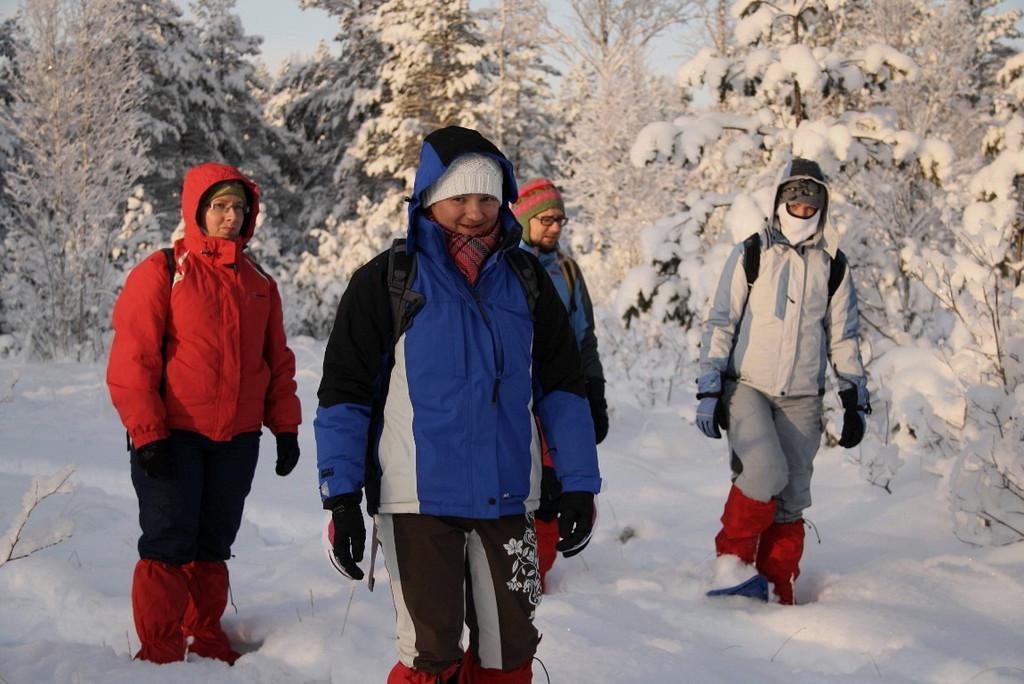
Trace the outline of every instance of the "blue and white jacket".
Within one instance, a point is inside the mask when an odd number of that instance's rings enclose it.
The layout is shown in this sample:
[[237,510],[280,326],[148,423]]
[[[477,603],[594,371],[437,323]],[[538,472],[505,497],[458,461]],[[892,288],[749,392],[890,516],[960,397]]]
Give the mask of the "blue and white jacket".
[[[423,295],[426,301],[391,351],[392,317],[387,279],[387,252],[357,270],[343,296],[325,354],[315,426],[321,499],[366,489],[369,512],[441,515],[475,518],[493,518],[535,510],[540,497],[541,455],[534,413],[540,416],[563,490],[599,492],[601,486],[593,430],[576,343],[565,310],[550,279],[538,276],[539,296],[531,316],[523,286],[505,258],[508,250],[519,248],[520,228],[507,205],[517,197],[511,165],[494,146],[472,130],[450,127],[429,135],[423,145],[410,206],[406,250],[416,258],[415,274],[408,288]],[[499,217],[504,232],[501,244],[482,266],[476,285],[471,287],[450,259],[440,226],[424,216],[419,197],[460,154],[483,153],[498,161],[504,173],[503,202]]]

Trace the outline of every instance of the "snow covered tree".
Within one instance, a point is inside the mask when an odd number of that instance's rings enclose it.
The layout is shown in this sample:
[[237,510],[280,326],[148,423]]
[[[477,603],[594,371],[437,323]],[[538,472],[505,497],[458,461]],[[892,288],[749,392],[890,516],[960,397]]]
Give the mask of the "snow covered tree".
[[199,161],[220,161],[236,166],[262,186],[261,215],[273,230],[259,230],[251,244],[266,266],[278,263],[281,255],[305,243],[305,237],[296,227],[301,202],[296,193],[301,177],[298,141],[283,129],[269,124],[265,119],[259,97],[270,87],[260,79],[251,58],[259,55],[260,38],[245,34],[239,17],[234,13],[235,0],[194,0],[191,7],[203,63],[198,74],[199,106],[192,109],[191,115],[201,121],[210,152],[208,157]]
[[[447,125],[478,126],[485,93],[483,40],[466,0],[442,0],[438,3],[419,0],[385,0],[375,11],[370,27],[378,32],[386,52],[380,73],[379,111],[363,123],[352,150],[353,157],[361,161],[367,174],[393,183],[394,191],[382,201],[389,202],[411,187],[422,139],[432,130]],[[400,204],[394,204],[397,217]]]
[[630,164],[630,149],[637,133],[654,116],[673,116],[683,111],[683,102],[647,67],[647,52],[653,39],[673,24],[684,20],[689,3],[683,0],[571,0],[573,23],[548,21],[549,30],[556,36],[555,53],[571,67],[563,82],[563,109],[568,127],[565,143],[561,146],[557,171],[574,222],[569,231],[572,245],[587,275],[588,285],[598,301],[604,298],[631,267],[640,262],[635,229],[677,208],[677,182],[682,178],[671,171],[654,178]]
[[8,227],[2,277],[11,316],[27,350],[36,357],[99,357],[118,279],[110,260],[124,205],[137,179],[147,170],[137,113],[141,103],[139,73],[129,38],[123,31],[128,24],[123,4],[113,0],[27,0],[20,19],[21,34],[16,46],[17,80],[11,84],[12,105],[3,113],[9,129],[15,131],[24,154],[7,177],[7,193],[20,218]]
[[380,0],[350,3],[338,0],[306,0],[303,5],[323,8],[338,19],[337,52],[321,44],[310,59],[285,66],[277,80],[266,108],[271,121],[286,128],[302,142],[305,175],[302,187],[303,206],[297,222],[306,236],[306,248],[298,255],[295,267],[281,282],[291,301],[286,313],[289,330],[321,337],[328,335],[340,297],[352,272],[388,244],[396,228],[394,207],[389,207],[382,219],[373,219],[379,209],[378,199],[392,194],[396,185],[392,179],[368,174],[363,160],[351,154],[356,137],[363,124],[380,113],[380,76],[387,50],[373,24]]
[[464,0],[425,3],[420,0],[390,0],[351,4],[332,0],[308,0],[305,4],[326,9],[339,18],[341,53],[336,59],[321,49],[315,62],[290,69],[279,83],[271,104],[272,116],[279,117],[292,130],[300,130],[322,175],[306,185],[325,197],[324,211],[309,214],[306,227],[317,246],[303,253],[287,287],[297,294],[301,304],[289,313],[291,329],[324,337],[330,329],[337,303],[351,273],[405,231],[405,196],[410,191],[423,136],[438,127],[455,124],[477,128],[482,118],[487,55],[474,17]]
[[207,158],[208,150],[204,145],[206,136],[199,128],[201,122],[191,115],[199,103],[198,76],[203,64],[194,27],[182,17],[182,12],[173,0],[150,0],[146,2],[122,2],[126,18],[125,33],[133,49],[140,73],[138,88],[141,92],[140,131],[151,162],[149,171],[140,178],[129,200],[114,250],[115,264],[127,271],[155,249],[169,244],[173,230],[180,220],[180,189],[184,172],[190,165]]
[[484,98],[480,130],[491,139],[513,164],[519,180],[552,175],[554,161],[560,154],[565,132],[556,97],[550,82],[559,72],[544,60],[550,41],[550,34],[544,30],[544,11],[535,0],[520,1],[500,0],[497,6],[487,12],[484,34],[494,72],[488,76],[488,95]]
[[[951,205],[964,207],[960,222],[953,225],[955,247],[952,253],[909,243],[901,256],[951,319],[940,348],[952,374],[958,379],[965,408],[959,421],[948,421],[941,435],[954,466],[949,471],[957,535],[970,543],[999,544],[1024,541],[1024,455],[1019,446],[1024,437],[1024,362],[1024,292],[1021,288],[1024,261],[1024,54],[1010,58],[997,78],[1005,89],[1006,124],[992,128],[985,142],[988,163],[963,180],[951,194]],[[935,405],[945,397],[927,397]]]
[[[997,89],[991,62],[1006,51],[1004,41],[1015,36],[1014,23],[1019,13],[989,13],[994,3],[965,0],[947,0],[941,4],[920,0],[876,0],[852,14],[838,44],[850,44],[853,39],[886,43],[913,59],[918,66],[916,78],[895,83],[884,91],[865,94],[865,105],[891,108],[896,126],[948,141],[959,159],[972,156],[980,144]],[[858,239],[850,242],[847,250],[858,265],[862,317],[875,333],[892,343],[904,344],[933,330],[934,303],[897,258],[905,242],[926,243],[941,250],[953,242],[942,215],[939,190],[932,181],[919,174],[907,173],[901,165],[879,164],[851,173],[845,189],[850,203],[859,207]]]

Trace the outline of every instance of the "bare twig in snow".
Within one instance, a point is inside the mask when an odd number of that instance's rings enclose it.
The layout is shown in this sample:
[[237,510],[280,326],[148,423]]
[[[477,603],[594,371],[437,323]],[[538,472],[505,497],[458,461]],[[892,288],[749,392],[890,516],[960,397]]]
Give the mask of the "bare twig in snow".
[[0,567],[12,560],[17,560],[64,541],[71,536],[71,530],[66,526],[57,527],[47,536],[35,542],[25,550],[16,550],[25,527],[33,511],[44,500],[54,494],[61,493],[69,493],[71,489],[68,481],[74,471],[74,466],[69,465],[57,473],[48,477],[35,477],[23,497],[21,510],[17,513],[6,531],[0,539]]
[[802,627],[797,630],[786,638],[770,659],[770,662],[774,662],[775,659],[787,643],[791,640],[798,634],[806,628]]
[[350,593],[347,605],[339,638],[343,636],[347,623],[357,585],[354,581],[351,586]]

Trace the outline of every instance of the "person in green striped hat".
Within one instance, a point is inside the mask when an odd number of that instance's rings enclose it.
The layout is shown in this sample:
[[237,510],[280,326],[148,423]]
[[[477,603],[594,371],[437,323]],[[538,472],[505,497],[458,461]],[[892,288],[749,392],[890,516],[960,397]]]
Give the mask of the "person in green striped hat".
[[[595,443],[600,444],[607,435],[609,424],[607,404],[605,398],[605,381],[596,338],[592,301],[578,264],[560,249],[559,242],[563,228],[568,221],[562,196],[557,187],[548,178],[536,178],[521,186],[519,198],[512,209],[523,230],[522,248],[535,254],[551,278],[568,313],[581,355],[589,404],[595,428]],[[558,518],[560,486],[541,430],[543,451],[543,470],[540,508],[536,511],[535,521],[538,543],[538,564],[542,585],[557,556],[555,547],[559,539]],[[584,546],[563,552],[563,556],[570,557],[583,550]]]

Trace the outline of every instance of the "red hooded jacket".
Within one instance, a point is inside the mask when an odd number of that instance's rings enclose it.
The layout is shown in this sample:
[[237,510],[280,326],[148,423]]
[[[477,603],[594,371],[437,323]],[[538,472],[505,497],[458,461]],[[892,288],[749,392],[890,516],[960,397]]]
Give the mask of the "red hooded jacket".
[[[107,382],[112,400],[135,447],[169,436],[169,429],[191,430],[216,441],[226,441],[241,433],[256,431],[265,423],[274,434],[296,432],[302,416],[296,391],[294,355],[286,344],[280,295],[275,282],[260,270],[242,250],[254,231],[259,205],[258,187],[232,167],[208,162],[188,170],[181,191],[185,236],[173,245],[176,268],[172,286],[165,256],[158,250],[131,271],[115,304],[113,316],[114,334],[107,371]],[[222,239],[206,236],[196,220],[202,195],[215,184],[230,180],[241,181],[247,190],[249,210],[238,238]]]

